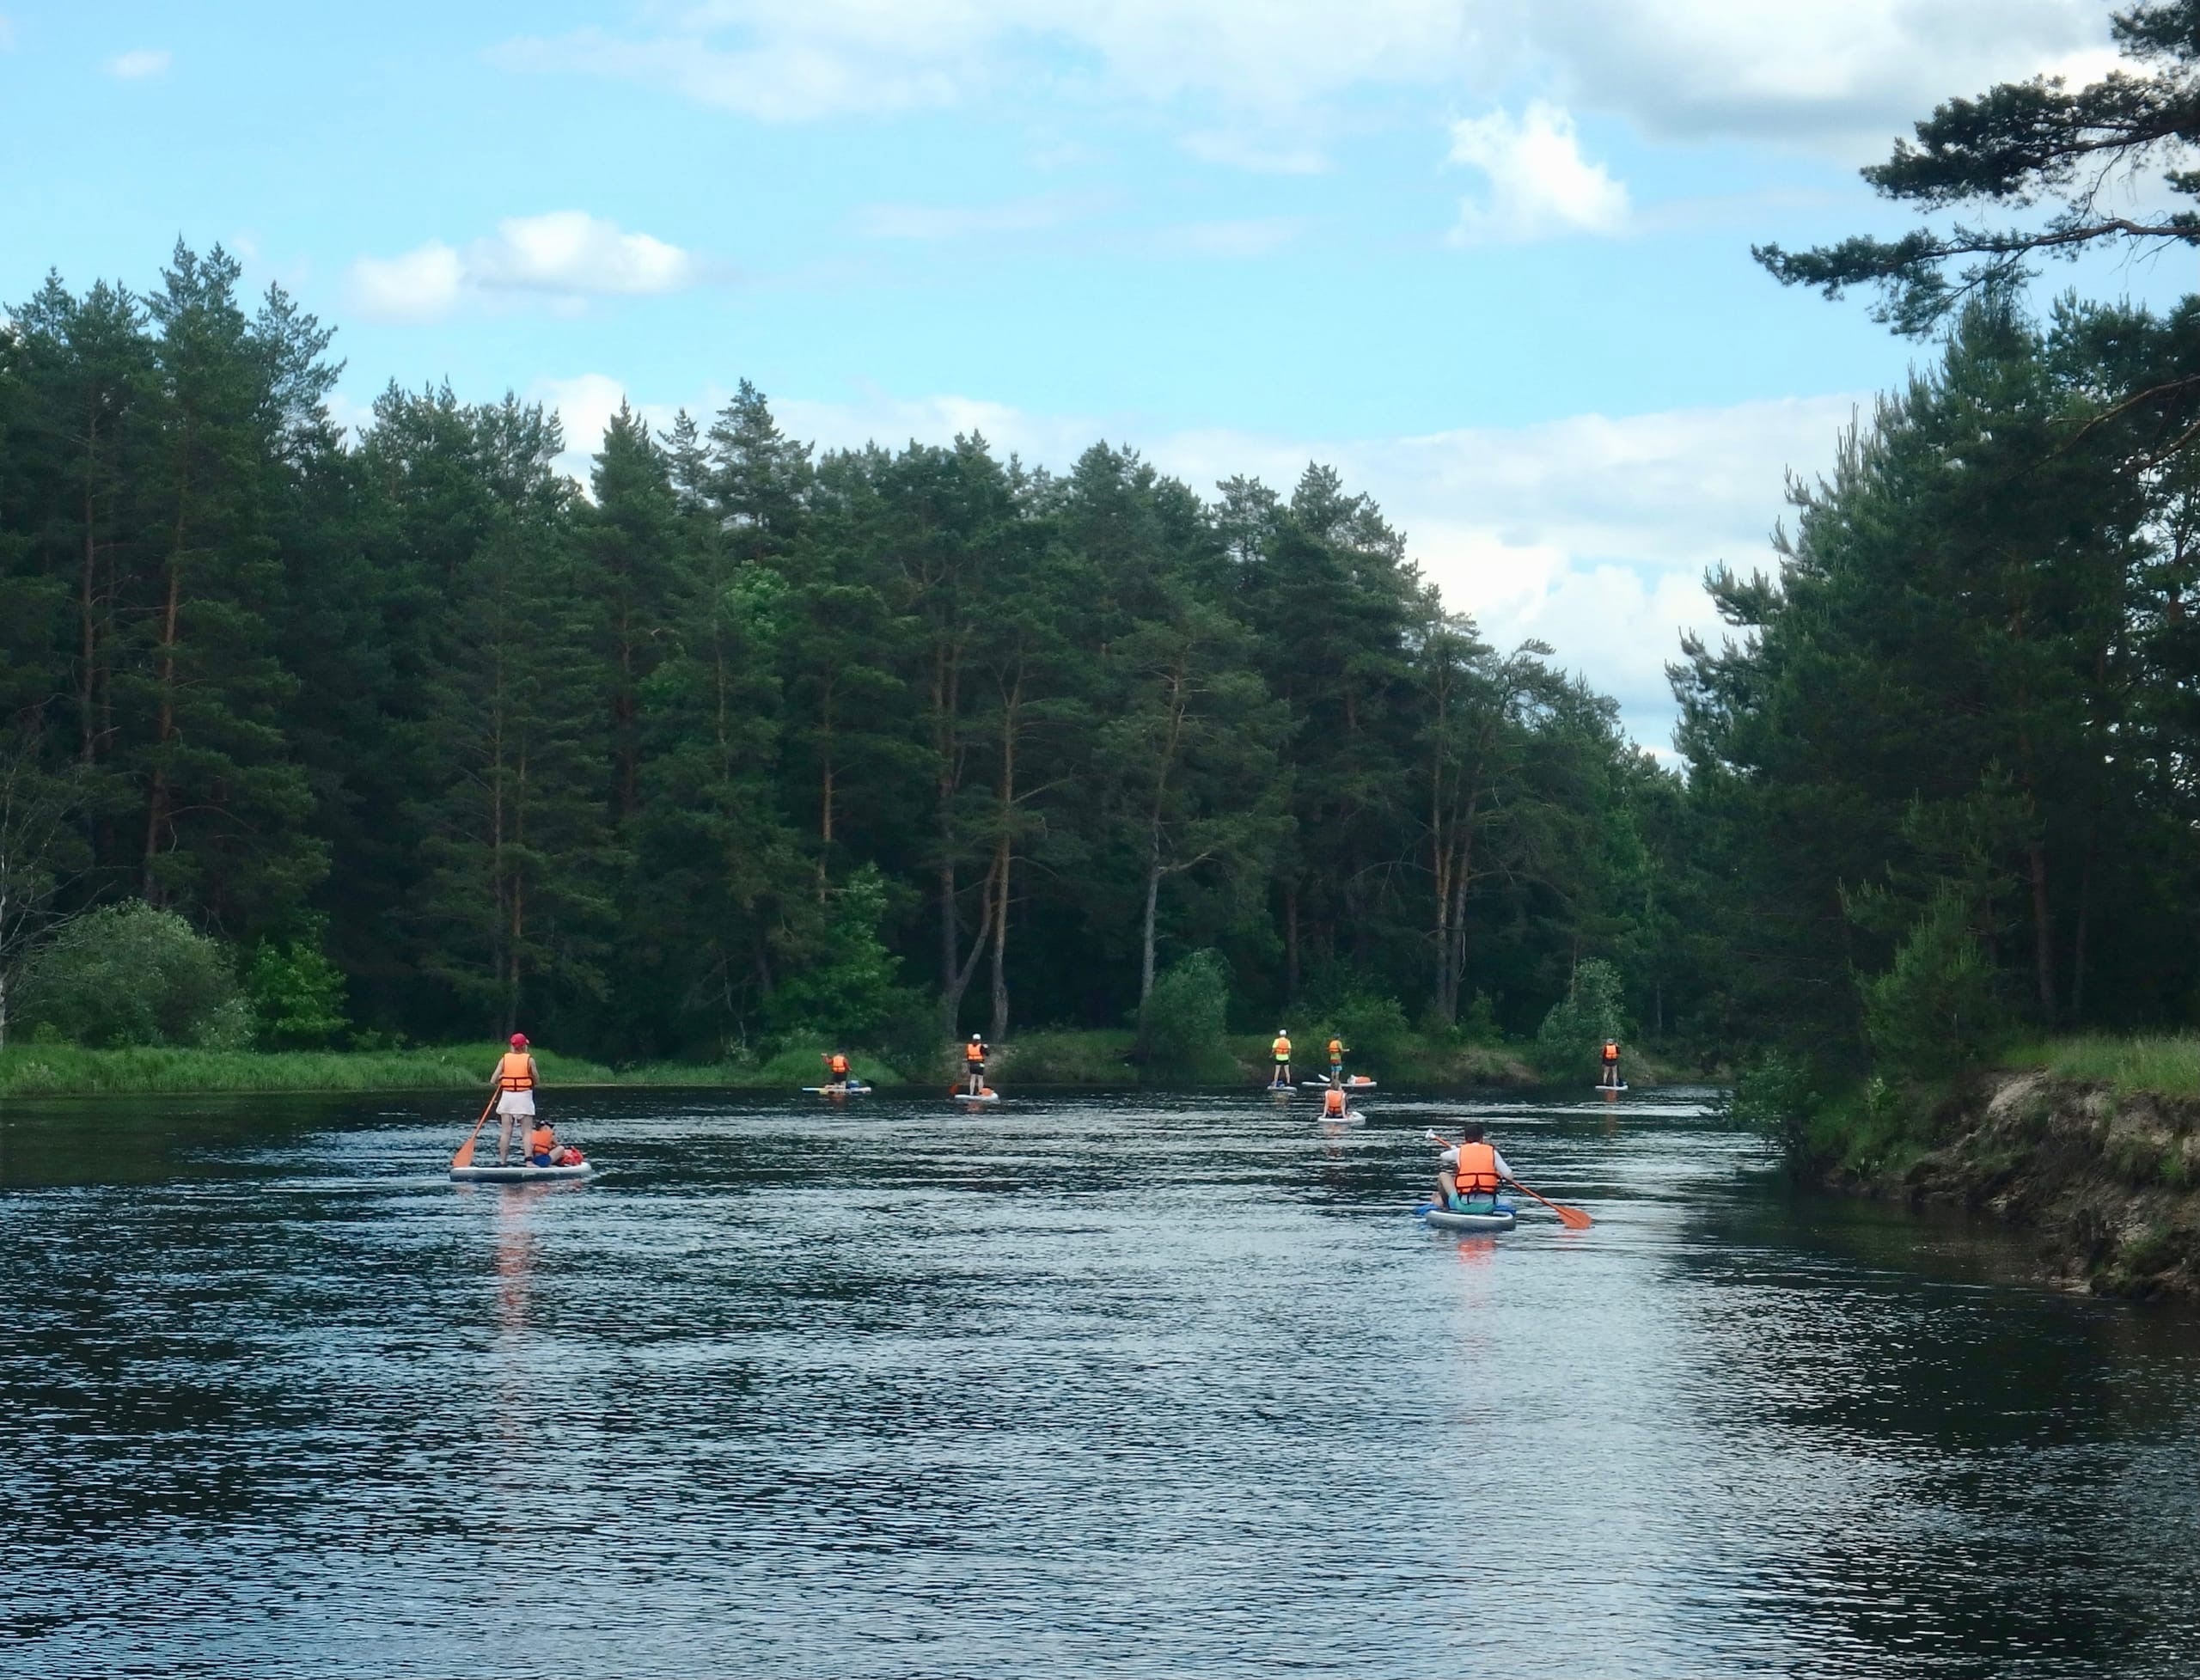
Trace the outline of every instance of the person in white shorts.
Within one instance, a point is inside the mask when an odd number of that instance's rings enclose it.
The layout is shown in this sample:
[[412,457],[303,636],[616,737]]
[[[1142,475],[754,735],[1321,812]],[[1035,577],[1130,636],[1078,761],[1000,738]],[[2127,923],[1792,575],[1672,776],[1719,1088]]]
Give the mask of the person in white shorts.
[[535,1115],[534,1094],[539,1082],[535,1062],[529,1052],[529,1041],[523,1034],[516,1032],[510,1036],[509,1051],[501,1057],[492,1080],[500,1121],[498,1164],[505,1165],[512,1139],[525,1133],[524,1121]]

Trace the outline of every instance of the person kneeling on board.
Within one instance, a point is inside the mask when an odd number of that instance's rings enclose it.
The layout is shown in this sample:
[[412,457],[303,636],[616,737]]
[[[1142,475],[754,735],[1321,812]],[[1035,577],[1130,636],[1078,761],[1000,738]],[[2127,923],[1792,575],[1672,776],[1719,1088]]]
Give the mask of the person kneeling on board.
[[510,1038],[510,1050],[501,1057],[491,1080],[500,1119],[498,1164],[505,1164],[521,1121],[533,1119],[535,1113],[534,1093],[540,1081],[535,1062],[529,1052],[529,1041],[522,1033],[514,1032]]
[[1460,1143],[1445,1147],[1436,1177],[1436,1197],[1438,1204],[1453,1212],[1476,1211],[1475,1203],[1494,1206],[1497,1189],[1512,1179],[1509,1165],[1494,1146],[1486,1141],[1483,1127],[1470,1125],[1464,1128]]
[[554,1158],[563,1152],[557,1142],[554,1129],[547,1121],[539,1121],[527,1134],[527,1164],[544,1168],[556,1164]]
[[1323,1112],[1324,1119],[1339,1120],[1346,1118],[1348,1113],[1345,1091],[1341,1084],[1332,1084],[1324,1094]]

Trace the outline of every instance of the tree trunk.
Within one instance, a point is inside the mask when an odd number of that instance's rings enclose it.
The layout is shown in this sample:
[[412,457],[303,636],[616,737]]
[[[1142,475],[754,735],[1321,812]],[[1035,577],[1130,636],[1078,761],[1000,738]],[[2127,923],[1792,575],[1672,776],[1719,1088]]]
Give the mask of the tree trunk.
[[1150,855],[1141,926],[1141,957],[1138,1036],[1138,1054],[1142,1062],[1148,1051],[1150,1031],[1149,1007],[1155,977],[1158,896],[1162,874],[1158,839]]
[[[174,736],[175,663],[180,620],[182,514],[179,508],[170,561],[157,663],[160,698],[156,736],[156,749],[166,748]],[[148,903],[159,903],[154,866],[168,820],[171,794],[165,764],[156,761],[149,790],[141,893]]]
[[2027,846],[2027,863],[2035,934],[2034,949],[2037,985],[2044,1023],[2052,1027],[2056,1019],[2056,990],[2053,974],[2053,953],[2046,857],[2044,844],[2035,840]]
[[1295,882],[1285,886],[1284,893],[1286,961],[1286,999],[1289,1000],[1298,998],[1300,988],[1299,908],[1298,887]]

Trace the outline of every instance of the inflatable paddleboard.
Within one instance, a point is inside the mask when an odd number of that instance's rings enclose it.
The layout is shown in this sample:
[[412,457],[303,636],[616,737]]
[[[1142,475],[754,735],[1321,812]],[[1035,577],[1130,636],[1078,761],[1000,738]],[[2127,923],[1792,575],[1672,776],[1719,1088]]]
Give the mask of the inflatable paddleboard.
[[844,1087],[802,1087],[804,1094],[835,1096],[868,1094],[874,1089],[867,1084],[851,1084]]
[[1366,1117],[1361,1112],[1355,1109],[1348,1109],[1343,1115],[1335,1115],[1325,1113],[1317,1117],[1325,1124],[1340,1125],[1364,1123]]
[[981,1105],[996,1103],[999,1099],[999,1092],[988,1091],[981,1095],[974,1096],[962,1093],[956,1094],[950,1100],[963,1103]]
[[1629,1084],[1623,1082],[1617,1084],[1598,1084],[1592,1088],[1600,1091],[1611,1092],[1624,1092],[1629,1089]]
[[507,1183],[551,1181],[583,1181],[596,1174],[594,1163],[584,1162],[569,1166],[537,1166],[530,1164],[479,1165],[450,1168],[449,1176],[453,1182]]
[[1451,1231],[1477,1232],[1494,1232],[1514,1229],[1517,1224],[1516,1211],[1508,1204],[1498,1202],[1491,1212],[1456,1213],[1446,1209],[1431,1208],[1421,1215],[1429,1226]]
[[[1345,1081],[1344,1089],[1355,1091],[1373,1090],[1378,1083],[1374,1078],[1363,1076],[1351,1076]],[[1302,1088],[1312,1090],[1326,1090],[1330,1088],[1330,1081],[1323,1078],[1301,1081]]]

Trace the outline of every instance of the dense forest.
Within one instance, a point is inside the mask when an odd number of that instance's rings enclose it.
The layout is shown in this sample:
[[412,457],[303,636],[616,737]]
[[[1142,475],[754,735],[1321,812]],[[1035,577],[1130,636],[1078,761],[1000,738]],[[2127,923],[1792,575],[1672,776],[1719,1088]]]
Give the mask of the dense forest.
[[1316,465],[1286,493],[1239,478],[1204,496],[1121,448],[1096,443],[1061,477],[994,456],[982,439],[819,454],[784,435],[749,384],[718,413],[655,431],[630,411],[612,420],[583,487],[553,464],[565,443],[540,406],[390,386],[355,437],[330,424],[331,333],[278,291],[248,303],[232,258],[180,248],[150,292],[49,281],[0,334],[0,697],[10,723],[0,776],[0,968],[21,969],[41,938],[86,907],[135,899],[173,913],[250,962],[333,967],[353,1036],[430,1040],[522,1026],[567,1048],[614,1057],[715,1057],[809,1032],[914,1041],[950,1031],[1135,1022],[1172,963],[1218,953],[1239,1026],[1267,1029],[1287,1003],[1374,997],[1436,1029],[1532,1029],[1589,956],[1617,962],[1650,1024],[1691,992],[1661,856],[1676,844],[1683,785],[1621,736],[1612,704],[1555,668],[1543,648],[1493,649],[1421,578],[1378,508]]
[[[1152,1026],[1174,974],[1213,978],[1240,1030],[1360,1002],[1439,1036],[1525,1035],[1593,986],[1625,1029],[1684,1051],[1928,1078],[2028,1033],[2188,1023],[2200,1001],[2200,302],[2038,302],[2030,263],[2099,247],[2189,251],[2200,220],[2098,203],[2108,177],[2194,194],[2178,150],[2200,135],[2200,0],[2120,16],[2124,68],[2079,90],[2044,79],[1945,104],[1867,179],[1927,218],[1915,234],[1756,255],[1780,281],[1879,290],[1881,316],[1927,347],[1918,371],[1842,437],[1830,473],[1797,483],[1767,564],[1721,565],[1708,581],[1731,632],[1679,648],[1678,770],[1622,737],[1613,706],[1535,647],[1494,649],[1419,575],[1380,510],[1316,464],[1286,492],[1239,477],[1201,491],[1102,443],[1061,475],[995,457],[982,439],[822,453],[783,435],[758,391],[661,432],[620,412],[581,486],[556,468],[565,440],[541,407],[391,385],[354,437],[330,424],[331,334],[278,290],[248,306],[229,257],[180,248],[149,292],[49,282],[0,332],[0,1023],[47,950],[152,938],[146,905],[259,979],[261,1037],[440,1040],[516,1025],[606,1058],[723,1057],[828,1032],[911,1046],[1038,1025]],[[126,991],[113,956],[73,968],[82,997]],[[1953,208],[2038,205],[2008,227],[1943,223]]]

